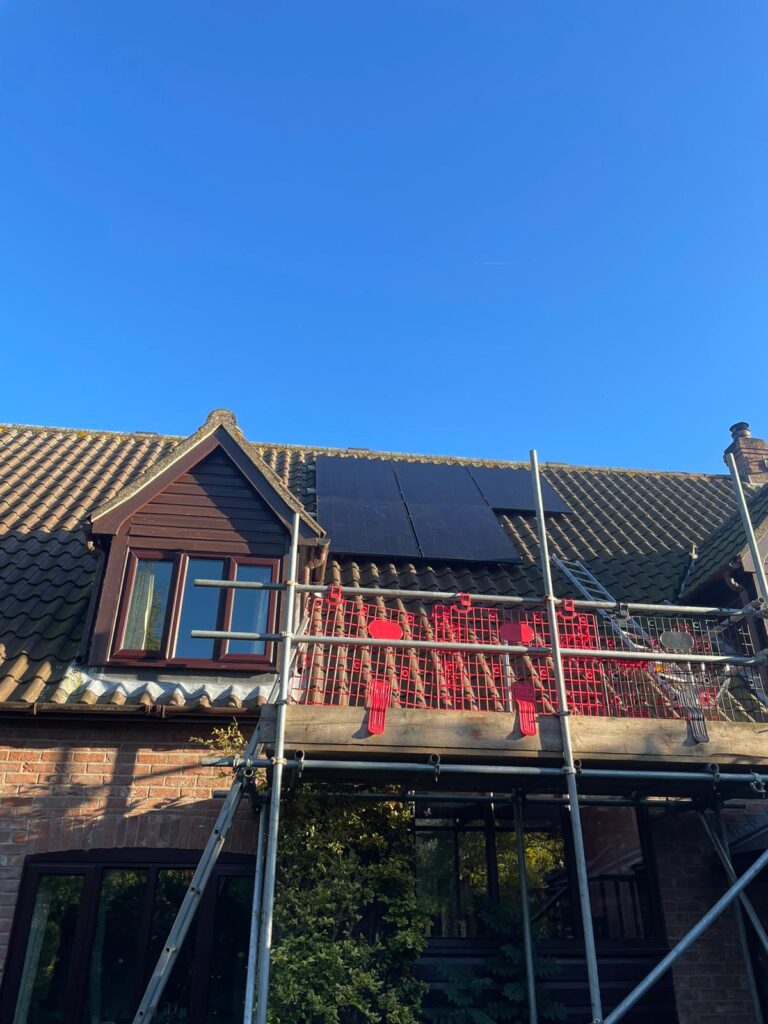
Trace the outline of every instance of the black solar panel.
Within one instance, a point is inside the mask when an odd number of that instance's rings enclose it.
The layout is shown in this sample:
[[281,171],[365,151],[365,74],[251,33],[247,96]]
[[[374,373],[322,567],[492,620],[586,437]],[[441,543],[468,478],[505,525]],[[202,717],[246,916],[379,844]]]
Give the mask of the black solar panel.
[[[491,507],[498,510],[527,512],[535,511],[531,474],[528,470],[481,467],[471,467],[469,471]],[[542,476],[541,485],[545,513],[568,513],[572,511]]]
[[400,501],[401,497],[397,481],[394,474],[393,463],[383,460],[329,456],[318,456],[316,460],[316,488],[318,497],[361,498],[379,498],[388,501]]
[[485,505],[461,505],[418,503],[408,501],[408,509],[422,554],[426,558],[462,561],[521,563],[522,559],[517,550],[502,528],[495,513]]
[[349,498],[324,495],[318,495],[317,520],[330,536],[332,551],[339,553],[375,556],[418,558],[420,554],[405,506],[400,499],[390,502],[379,499]]
[[477,505],[484,506],[486,503],[477,485],[464,467],[459,465],[399,462],[394,464],[395,473],[399,482],[401,491],[406,502]]

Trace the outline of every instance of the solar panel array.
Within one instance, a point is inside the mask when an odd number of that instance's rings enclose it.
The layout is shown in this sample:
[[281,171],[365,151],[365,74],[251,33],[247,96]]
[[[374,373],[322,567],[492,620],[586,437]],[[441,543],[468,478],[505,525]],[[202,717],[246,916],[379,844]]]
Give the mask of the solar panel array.
[[[521,563],[521,556],[499,521],[497,511],[534,512],[533,492],[528,472],[521,470],[331,456],[318,456],[316,463],[317,518],[330,536],[333,551],[346,554],[492,563]],[[541,480],[545,511],[556,513],[571,512],[547,481]]]

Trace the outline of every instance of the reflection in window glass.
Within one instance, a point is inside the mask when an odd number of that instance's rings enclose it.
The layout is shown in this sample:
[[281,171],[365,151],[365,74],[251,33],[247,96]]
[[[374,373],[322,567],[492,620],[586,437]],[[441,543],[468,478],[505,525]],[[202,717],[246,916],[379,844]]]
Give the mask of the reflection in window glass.
[[[242,632],[267,632],[270,591],[250,590],[234,590],[233,595],[231,630]],[[236,580],[251,582],[270,582],[272,575],[271,567],[263,565],[238,565],[236,571]],[[228,654],[265,655],[265,641],[234,640],[228,642]]]
[[581,815],[584,823],[585,846],[590,882],[590,893],[595,931],[598,938],[613,939],[641,939],[653,933],[648,882],[642,851],[636,813],[632,807],[605,806],[584,808]]
[[[193,874],[191,869],[165,869],[158,872],[157,882],[151,927],[148,962],[154,967],[188,887]],[[170,1024],[179,1024],[188,1020],[192,979],[194,968],[194,937],[191,931],[182,946],[155,1016],[155,1021]]]
[[140,559],[137,565],[131,595],[122,644],[122,648],[128,650],[157,652],[161,650],[169,597],[173,565],[171,561]]
[[144,870],[111,869],[104,872],[95,927],[86,1009],[83,1020],[91,1024],[129,1024],[133,1019],[142,963],[140,947],[136,940],[141,928],[147,891],[148,872]]
[[482,920],[479,912],[487,902],[488,894],[488,868],[486,846],[486,835],[484,831],[460,831],[458,835],[459,905],[459,934],[463,937],[476,937],[487,933],[487,929]]
[[190,634],[193,629],[202,629],[215,630],[218,625],[219,608],[222,592],[217,588],[195,587],[194,579],[223,579],[224,561],[219,559],[189,558],[188,563],[176,644],[175,657],[180,658],[212,659],[214,651],[214,640],[192,638]]
[[67,985],[75,951],[74,935],[84,883],[83,875],[57,875],[42,875],[37,891],[30,929],[19,993],[13,1024],[59,1024],[63,1021]]
[[456,931],[457,903],[456,897],[455,846],[453,832],[419,829],[417,833],[416,851],[417,855],[417,871],[420,888],[428,894],[434,906],[434,918],[428,933],[432,938],[453,937]]
[[[565,848],[562,835],[538,831],[525,833],[524,843],[531,915],[537,939],[573,938],[572,913],[568,880],[565,868]],[[500,899],[518,900],[520,884],[516,834],[512,831],[499,831],[496,835],[496,841]]]
[[210,983],[206,1024],[227,1024],[242,1021],[243,1015],[253,882],[248,876],[224,876],[219,879],[210,964]]

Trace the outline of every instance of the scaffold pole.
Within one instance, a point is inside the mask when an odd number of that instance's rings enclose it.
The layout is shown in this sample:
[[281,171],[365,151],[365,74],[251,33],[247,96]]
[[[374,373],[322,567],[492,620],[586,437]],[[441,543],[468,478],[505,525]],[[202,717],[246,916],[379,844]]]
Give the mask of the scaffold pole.
[[557,606],[554,594],[546,524],[537,453],[534,448],[530,453],[530,465],[534,496],[542,573],[558,704],[557,715],[559,719],[570,819],[573,838],[579,899],[593,1024],[601,1024],[603,1018],[600,985],[589,889],[589,879],[585,853],[575,765],[570,732],[568,696],[561,655]]

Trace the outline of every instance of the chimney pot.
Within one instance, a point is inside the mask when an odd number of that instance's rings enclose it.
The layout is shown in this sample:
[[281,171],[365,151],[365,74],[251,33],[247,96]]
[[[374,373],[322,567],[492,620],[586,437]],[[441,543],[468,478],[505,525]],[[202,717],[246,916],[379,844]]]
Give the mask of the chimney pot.
[[750,437],[751,433],[748,422],[737,422],[729,428],[731,435],[734,440],[738,437]]

